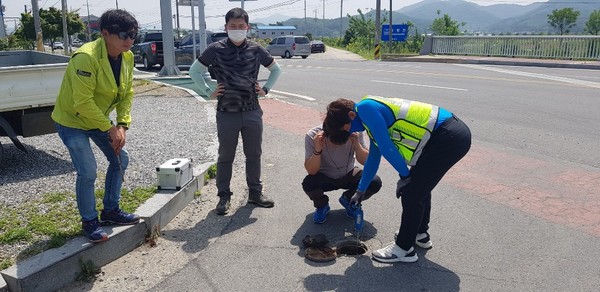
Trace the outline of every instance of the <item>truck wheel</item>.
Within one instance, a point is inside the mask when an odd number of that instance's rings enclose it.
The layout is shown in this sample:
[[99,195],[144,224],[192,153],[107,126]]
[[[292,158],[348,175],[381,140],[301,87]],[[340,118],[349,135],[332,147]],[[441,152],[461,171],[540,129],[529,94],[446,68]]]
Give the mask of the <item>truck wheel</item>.
[[286,51],[285,54],[285,58],[291,58],[292,57],[289,51]]
[[146,56],[144,54],[143,59],[143,65],[145,69],[151,69],[152,67],[152,66],[149,62]]
[[302,56],[303,59],[305,59],[309,56]]

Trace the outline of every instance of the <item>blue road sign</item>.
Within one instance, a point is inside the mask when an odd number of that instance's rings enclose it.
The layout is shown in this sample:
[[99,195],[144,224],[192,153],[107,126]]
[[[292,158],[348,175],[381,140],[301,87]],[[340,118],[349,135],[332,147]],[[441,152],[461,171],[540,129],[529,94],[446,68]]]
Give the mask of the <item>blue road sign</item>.
[[[392,26],[392,41],[406,41],[408,32],[408,25],[406,24],[395,24],[393,25]],[[389,24],[385,25],[382,25],[382,29],[381,40],[384,41],[389,41]]]

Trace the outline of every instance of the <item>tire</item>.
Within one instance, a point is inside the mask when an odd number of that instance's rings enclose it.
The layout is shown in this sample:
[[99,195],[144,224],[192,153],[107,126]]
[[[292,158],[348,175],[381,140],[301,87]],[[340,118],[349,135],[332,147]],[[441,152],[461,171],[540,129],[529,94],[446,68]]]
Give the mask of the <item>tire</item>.
[[306,59],[308,56],[302,56],[302,59]]
[[151,64],[150,64],[146,55],[143,55],[142,59],[143,65],[145,69],[150,69],[154,66]]
[[0,165],[2,165],[2,162],[4,154],[2,145],[0,142]]
[[285,58],[289,58],[288,59],[292,57],[290,52],[288,51],[286,51],[285,54]]

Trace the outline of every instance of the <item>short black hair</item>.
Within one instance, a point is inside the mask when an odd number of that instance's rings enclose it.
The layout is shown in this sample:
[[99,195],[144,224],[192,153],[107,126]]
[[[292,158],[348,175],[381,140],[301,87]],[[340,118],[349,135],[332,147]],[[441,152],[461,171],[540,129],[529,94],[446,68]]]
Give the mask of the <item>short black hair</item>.
[[101,30],[105,29],[111,33],[116,33],[124,31],[126,32],[134,30],[136,31],[140,28],[137,21],[133,15],[126,11],[121,9],[112,9],[104,12],[101,16],[99,22]]
[[323,122],[323,130],[326,136],[334,136],[344,130],[340,129],[346,124],[351,123],[351,120],[349,116],[349,112],[353,111],[355,105],[354,101],[348,99],[340,98],[330,103],[327,107],[327,111],[326,116]]
[[229,10],[225,16],[226,24],[228,23],[230,19],[238,19],[242,18],[245,20],[246,24],[249,24],[249,17],[247,13],[244,9],[238,8],[234,8],[230,10]]

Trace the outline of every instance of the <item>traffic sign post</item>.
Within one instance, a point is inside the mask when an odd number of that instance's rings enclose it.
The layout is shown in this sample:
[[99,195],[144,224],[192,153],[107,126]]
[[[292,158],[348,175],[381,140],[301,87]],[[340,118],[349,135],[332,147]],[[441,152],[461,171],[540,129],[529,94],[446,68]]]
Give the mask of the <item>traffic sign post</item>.
[[[393,25],[392,26],[392,41],[406,41],[408,32],[408,25],[406,24],[395,24]],[[388,24],[386,25],[382,25],[382,29],[381,38],[382,41],[389,41],[389,33],[390,33],[389,29],[390,25]]]

